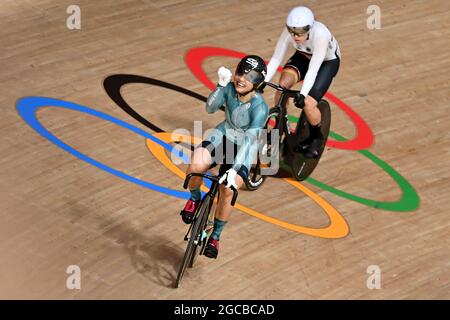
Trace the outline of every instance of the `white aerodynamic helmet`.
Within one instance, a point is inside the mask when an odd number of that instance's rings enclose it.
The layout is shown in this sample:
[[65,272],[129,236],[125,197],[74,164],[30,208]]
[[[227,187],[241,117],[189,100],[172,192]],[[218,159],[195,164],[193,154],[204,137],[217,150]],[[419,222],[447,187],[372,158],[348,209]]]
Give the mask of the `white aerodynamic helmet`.
[[286,21],[286,26],[288,30],[291,34],[304,34],[308,32],[313,27],[314,21],[314,15],[312,11],[308,8],[303,6],[299,6],[291,10],[288,15]]

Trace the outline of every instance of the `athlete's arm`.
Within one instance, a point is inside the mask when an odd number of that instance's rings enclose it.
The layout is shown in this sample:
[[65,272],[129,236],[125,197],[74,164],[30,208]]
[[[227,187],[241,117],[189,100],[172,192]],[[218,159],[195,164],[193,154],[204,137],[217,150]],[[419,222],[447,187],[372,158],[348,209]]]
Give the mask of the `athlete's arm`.
[[325,58],[327,52],[328,40],[326,36],[320,36],[315,39],[314,44],[314,51],[310,61],[309,67],[304,79],[304,83],[300,92],[306,98],[313,86],[317,76],[317,74]]
[[278,41],[273,55],[269,62],[268,66],[267,67],[267,75],[265,79],[266,82],[269,82],[275,74],[284,57],[285,56],[289,41],[290,35],[286,28],[285,28],[280,37]]
[[[265,125],[268,115],[268,110],[267,106],[264,102],[259,105],[253,109],[250,115],[252,119],[249,128],[245,132],[244,140],[235,158],[233,169],[237,171],[241,168],[242,165],[250,166],[253,160],[256,155],[258,149],[257,140],[259,136],[262,129]],[[249,167],[246,169],[250,169]]]
[[226,91],[227,86],[232,85],[231,83],[225,87],[218,85],[215,89],[209,96],[206,103],[206,111],[209,113],[213,113],[215,112],[224,104]]

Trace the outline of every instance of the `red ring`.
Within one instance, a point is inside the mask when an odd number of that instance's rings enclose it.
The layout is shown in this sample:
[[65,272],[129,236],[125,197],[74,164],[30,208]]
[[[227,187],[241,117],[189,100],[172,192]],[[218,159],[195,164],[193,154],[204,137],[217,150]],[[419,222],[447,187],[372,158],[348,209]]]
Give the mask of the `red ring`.
[[[362,150],[367,149],[374,143],[374,137],[372,131],[362,118],[344,102],[329,92],[326,92],[325,97],[338,106],[351,120],[356,128],[356,137],[351,140],[345,141],[339,141],[328,139],[327,146],[347,150]],[[203,62],[206,58],[216,56],[221,56],[237,58],[243,58],[246,54],[237,51],[215,47],[199,47],[190,49],[186,54],[185,61],[188,67],[198,80],[211,90],[215,89],[215,85],[207,76],[202,67]],[[283,70],[279,66],[278,71]]]

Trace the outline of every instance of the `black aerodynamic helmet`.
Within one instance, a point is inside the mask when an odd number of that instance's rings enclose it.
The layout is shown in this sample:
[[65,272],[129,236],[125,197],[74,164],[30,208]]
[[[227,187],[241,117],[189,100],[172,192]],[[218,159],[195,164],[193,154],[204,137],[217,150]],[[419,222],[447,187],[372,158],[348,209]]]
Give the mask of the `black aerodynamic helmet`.
[[236,68],[236,74],[241,75],[245,74],[247,79],[254,84],[254,90],[258,90],[264,82],[267,72],[267,67],[265,61],[261,57],[254,55],[248,55],[241,59],[239,63]]

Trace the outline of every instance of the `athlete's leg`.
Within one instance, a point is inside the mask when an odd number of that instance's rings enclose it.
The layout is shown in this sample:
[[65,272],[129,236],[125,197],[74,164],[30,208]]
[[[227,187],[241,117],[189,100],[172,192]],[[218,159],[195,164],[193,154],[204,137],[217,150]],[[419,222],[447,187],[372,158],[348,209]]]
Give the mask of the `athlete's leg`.
[[309,122],[310,136],[308,140],[309,147],[305,155],[309,158],[315,158],[319,156],[319,151],[323,142],[324,138],[321,131],[321,115],[320,111],[317,107],[318,103],[322,98],[330,86],[332,81],[338,70],[340,62],[338,58],[333,60],[323,62],[321,68],[320,68],[314,84],[305,100],[305,105],[304,109],[308,122]]
[[[187,168],[186,175],[192,173],[199,173],[204,174],[209,168],[212,162],[212,158],[209,150],[203,147],[197,147],[194,151],[191,157],[191,162]],[[191,177],[189,184],[189,189],[199,188],[202,183],[202,177]]]
[[319,70],[314,84],[305,100],[305,105],[304,110],[306,114],[309,124],[313,126],[317,126],[321,121],[321,115],[320,111],[317,107],[317,105],[331,85],[333,79],[337,73],[340,63],[340,59],[336,59],[332,60],[323,62]]
[[[233,191],[222,184],[219,187],[219,196],[217,205],[215,213],[214,226],[213,231],[207,243],[204,253],[204,255],[210,258],[217,258],[219,248],[219,244],[220,236],[225,226],[229,220],[231,216],[232,210],[231,202],[233,195]],[[240,170],[237,175],[235,181],[238,188],[236,189],[240,189],[244,183],[244,179],[246,179],[246,175]]]
[[[296,51],[289,59],[284,66],[283,71],[280,78],[279,84],[284,87],[290,89],[297,83],[306,75],[308,68],[310,60],[309,56],[298,51]],[[275,95],[275,104],[280,100],[281,93],[277,91]]]
[[320,111],[317,107],[318,102],[314,98],[309,95],[305,98],[305,106],[303,109],[305,112],[308,121],[311,126],[317,126],[321,121],[321,115]]
[[[187,224],[191,224],[196,210],[200,202],[201,198],[201,194],[200,187],[202,183],[202,177],[192,177],[189,182],[189,188],[191,195],[190,199],[186,202],[184,209],[179,213],[182,217],[183,222]],[[194,150],[191,158],[191,162],[186,172],[186,175],[192,173],[205,173],[211,165],[211,155],[208,149],[204,147],[199,147]]]
[[[233,195],[233,191],[229,188],[228,188],[222,183],[219,187],[219,197],[215,214],[216,218],[222,221],[227,221],[230,219],[233,207],[231,206],[231,202]],[[235,179],[238,189],[241,188],[244,182],[242,177],[238,174]]]
[[[292,67],[285,67],[282,73],[280,78],[279,85],[284,87],[288,89],[292,88],[299,80],[300,78],[299,79],[300,76],[298,71]],[[275,94],[274,104],[276,105],[280,99],[281,93],[282,92],[276,91]]]

